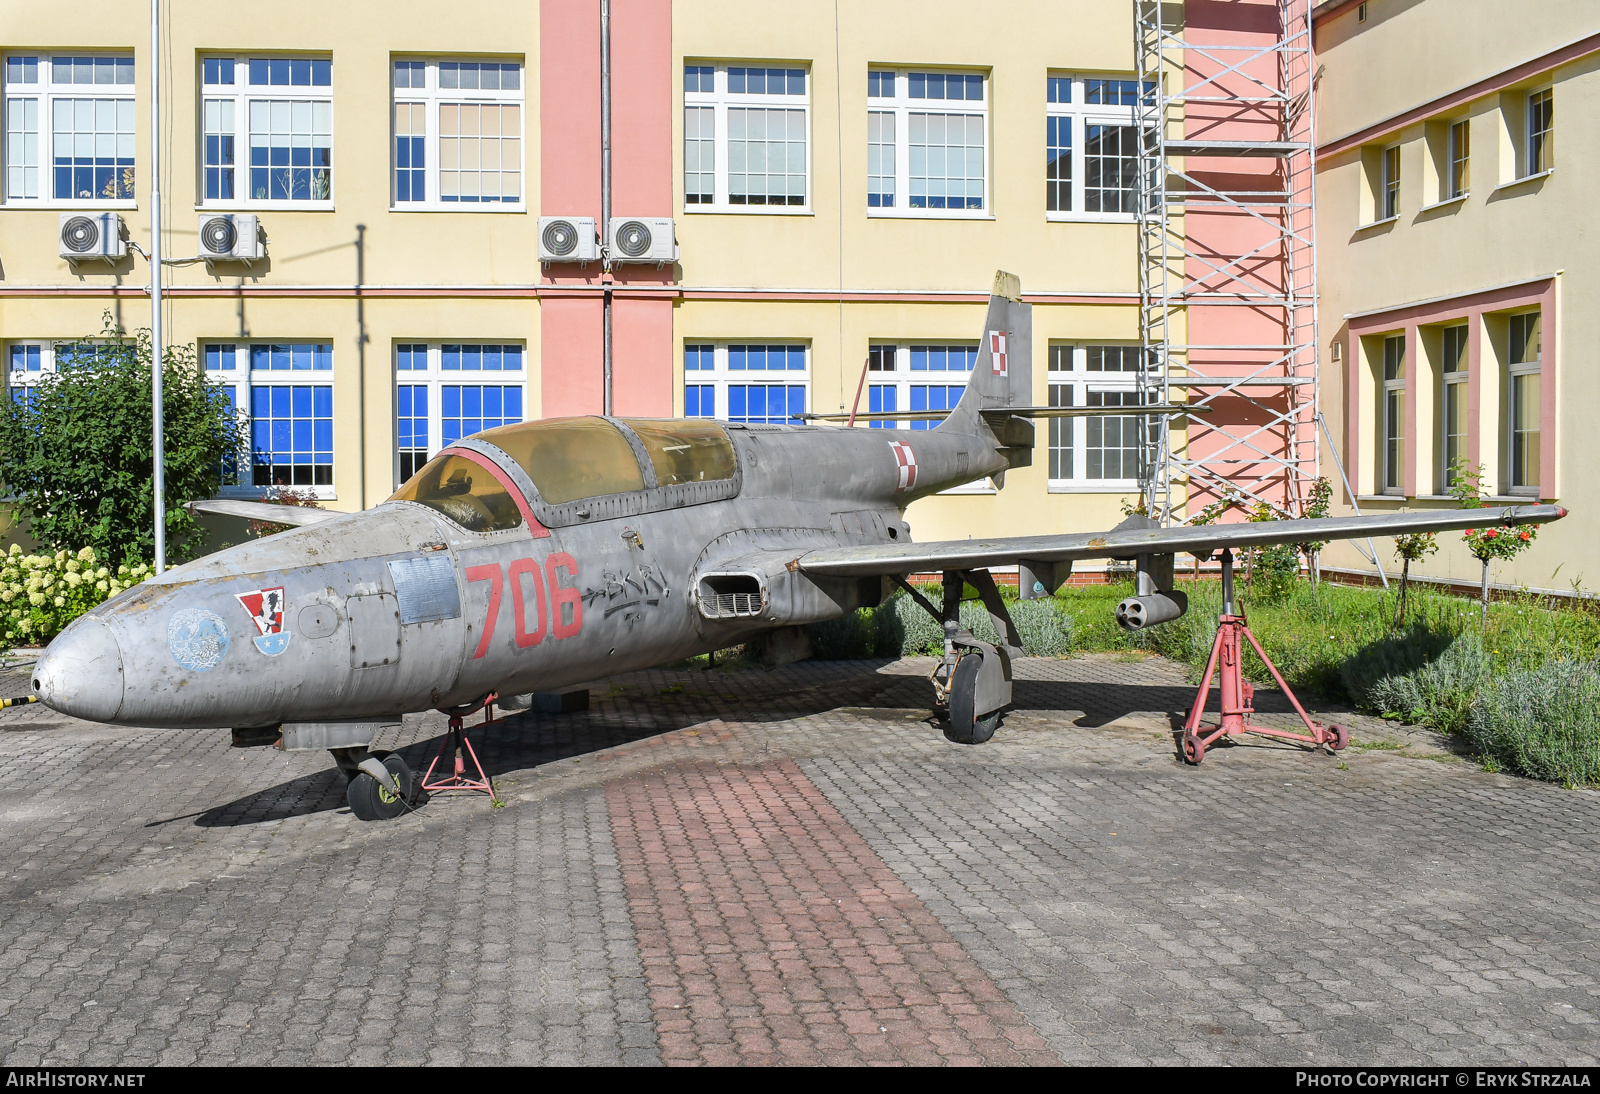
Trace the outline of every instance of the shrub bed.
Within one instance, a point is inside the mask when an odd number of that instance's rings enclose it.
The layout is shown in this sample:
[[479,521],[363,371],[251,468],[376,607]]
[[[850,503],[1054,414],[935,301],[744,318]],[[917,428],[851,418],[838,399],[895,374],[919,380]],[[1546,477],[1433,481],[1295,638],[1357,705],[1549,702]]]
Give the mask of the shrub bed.
[[50,554],[24,554],[20,546],[14,544],[0,560],[0,635],[7,644],[40,645],[47,643],[78,615],[146,578],[150,572],[148,564],[118,565],[114,570],[100,563],[92,546],[74,553],[63,550]]

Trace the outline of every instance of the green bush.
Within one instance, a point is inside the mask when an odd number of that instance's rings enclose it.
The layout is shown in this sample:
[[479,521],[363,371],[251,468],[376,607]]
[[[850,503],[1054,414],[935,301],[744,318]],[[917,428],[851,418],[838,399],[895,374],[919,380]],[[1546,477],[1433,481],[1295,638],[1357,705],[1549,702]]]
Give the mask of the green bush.
[[1492,675],[1490,661],[1479,635],[1471,630],[1452,635],[1416,626],[1366,647],[1346,662],[1341,675],[1348,693],[1359,706],[1449,733],[1459,732],[1467,723],[1476,696]]
[[0,639],[9,644],[33,645],[48,642],[73,619],[94,606],[143,580],[151,572],[148,565],[108,567],[100,564],[93,548],[84,548],[75,554],[62,550],[52,554],[27,555],[14,543],[7,554],[0,555]]
[[[933,618],[907,595],[897,592],[876,609],[861,609],[839,619],[811,625],[809,629],[816,656],[822,659],[848,659],[913,656],[943,652],[943,630]],[[1056,599],[1026,601],[1007,599],[1007,609],[1017,627],[1025,651],[1032,656],[1063,656],[1071,651],[1072,619]],[[983,642],[998,643],[1000,638],[986,609],[978,601],[963,601],[960,610],[961,624]],[[938,590],[928,590],[929,599],[939,604]]]
[[1547,662],[1536,668],[1514,670],[1489,680],[1474,705],[1465,726],[1465,738],[1490,767],[1570,786],[1600,784],[1600,662],[1593,660],[1563,660]]

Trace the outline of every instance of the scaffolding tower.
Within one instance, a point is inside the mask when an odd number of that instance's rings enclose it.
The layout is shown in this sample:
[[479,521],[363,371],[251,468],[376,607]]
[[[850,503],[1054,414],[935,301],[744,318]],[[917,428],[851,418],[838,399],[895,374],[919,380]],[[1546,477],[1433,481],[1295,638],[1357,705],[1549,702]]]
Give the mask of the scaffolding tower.
[[1214,18],[1222,5],[1204,5],[1206,17],[1190,23],[1182,3],[1136,0],[1136,53],[1139,76],[1140,198],[1138,209],[1145,402],[1166,404],[1178,397],[1212,412],[1187,416],[1187,430],[1171,429],[1168,418],[1146,419],[1141,487],[1147,512],[1164,524],[1187,522],[1215,502],[1266,503],[1278,516],[1301,516],[1320,469],[1317,439],[1319,378],[1316,296],[1312,0],[1235,0],[1225,21]]

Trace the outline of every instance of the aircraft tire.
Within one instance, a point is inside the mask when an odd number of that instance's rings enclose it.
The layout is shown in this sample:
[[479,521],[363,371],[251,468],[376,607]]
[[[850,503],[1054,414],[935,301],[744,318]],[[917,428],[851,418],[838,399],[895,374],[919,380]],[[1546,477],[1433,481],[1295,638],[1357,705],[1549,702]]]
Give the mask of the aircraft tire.
[[404,794],[400,797],[393,796],[371,775],[361,771],[352,778],[347,789],[347,801],[355,817],[364,821],[387,820],[395,818],[406,809],[414,793],[415,780],[408,766],[400,756],[391,753],[382,757],[382,762]]
[[981,718],[976,715],[976,683],[981,667],[983,655],[974,651],[966,653],[958,662],[951,679],[950,702],[946,735],[953,742],[965,744],[981,744],[991,739],[1001,720],[1001,713],[997,711]]

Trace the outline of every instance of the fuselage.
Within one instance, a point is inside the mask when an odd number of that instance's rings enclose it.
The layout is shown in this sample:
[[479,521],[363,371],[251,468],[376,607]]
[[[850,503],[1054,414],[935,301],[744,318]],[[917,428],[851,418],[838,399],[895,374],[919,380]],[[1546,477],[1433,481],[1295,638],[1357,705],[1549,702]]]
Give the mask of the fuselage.
[[[480,435],[448,450],[461,468],[445,487],[478,481],[509,496],[517,513],[494,524],[461,507],[477,494],[408,501],[406,489],[372,511],[341,515],[235,547],[171,570],[89,611],[54,641],[34,673],[41,701],[72,715],[119,724],[179,727],[263,727],[282,723],[367,718],[474,703],[486,695],[544,691],[728,646],[762,630],[832,617],[875,599],[878,582],[817,583],[783,563],[814,549],[908,540],[904,507],[917,498],[1006,468],[991,439],[945,431],[641,422],[587,419],[623,434],[639,464],[640,490],[572,496],[573,483],[605,480],[583,464],[555,467],[532,430],[566,428],[537,421]],[[674,428],[732,448],[716,479],[666,481],[682,469]],[[564,459],[586,461],[590,453],[574,449]]]

